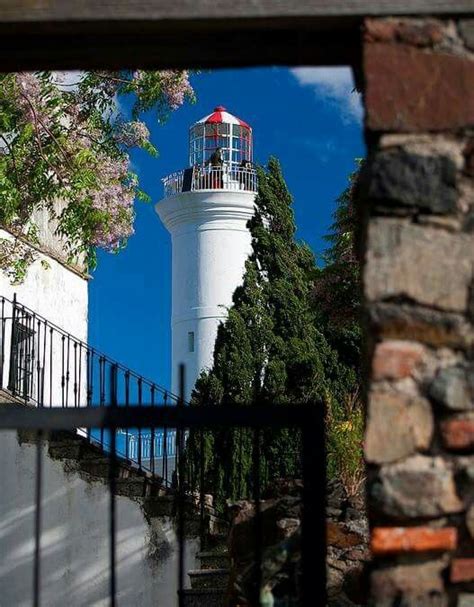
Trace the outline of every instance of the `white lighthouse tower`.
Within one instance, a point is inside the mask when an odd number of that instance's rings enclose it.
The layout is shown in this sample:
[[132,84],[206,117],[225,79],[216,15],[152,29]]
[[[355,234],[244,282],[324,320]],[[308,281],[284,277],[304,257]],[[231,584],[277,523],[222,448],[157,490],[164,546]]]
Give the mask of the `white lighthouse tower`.
[[189,399],[196,380],[202,370],[212,366],[214,346],[219,323],[225,320],[235,288],[241,283],[247,258],[251,249],[251,237],[246,224],[253,214],[257,180],[253,162],[252,130],[249,125],[226,111],[224,107],[218,105],[213,112],[190,127],[189,152],[189,167],[164,178],[165,196],[156,206],[156,211],[172,237],[172,392],[178,393],[178,368],[181,363],[185,363],[186,373],[185,399]]

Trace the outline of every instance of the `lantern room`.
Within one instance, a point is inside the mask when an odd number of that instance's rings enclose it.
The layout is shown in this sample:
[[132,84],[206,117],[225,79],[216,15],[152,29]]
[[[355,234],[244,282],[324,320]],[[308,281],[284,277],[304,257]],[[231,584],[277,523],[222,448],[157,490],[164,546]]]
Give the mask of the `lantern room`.
[[190,128],[190,143],[189,156],[190,166],[202,166],[213,162],[213,158],[219,158],[221,162],[233,167],[241,166],[253,162],[253,153],[252,130],[248,124],[231,114],[222,106],[217,106],[211,114],[201,119]]

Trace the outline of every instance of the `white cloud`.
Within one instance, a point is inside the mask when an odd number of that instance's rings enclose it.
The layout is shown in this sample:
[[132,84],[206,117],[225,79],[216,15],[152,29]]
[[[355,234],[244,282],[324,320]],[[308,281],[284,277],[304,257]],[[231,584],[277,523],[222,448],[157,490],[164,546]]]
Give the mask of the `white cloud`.
[[314,90],[316,97],[339,108],[343,122],[354,122],[360,123],[362,120],[363,112],[361,98],[360,94],[354,91],[354,83],[351,69],[348,67],[324,67],[320,68],[312,67],[298,67],[290,70],[292,74],[301,86],[310,87]]

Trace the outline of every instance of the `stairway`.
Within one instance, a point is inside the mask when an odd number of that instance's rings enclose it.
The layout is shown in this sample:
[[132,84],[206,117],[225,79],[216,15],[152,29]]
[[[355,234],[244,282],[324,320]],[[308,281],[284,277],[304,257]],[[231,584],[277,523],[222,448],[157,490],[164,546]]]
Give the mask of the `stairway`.
[[[197,554],[200,564],[200,568],[188,572],[190,588],[182,591],[184,607],[225,607],[229,577],[229,557],[227,547],[227,523],[215,517],[208,509],[206,512],[205,549]],[[176,497],[173,491],[163,485],[161,478],[134,467],[132,463],[118,458],[115,465],[115,495],[125,496],[139,503],[152,529],[154,525],[154,519],[173,518],[176,514]],[[76,472],[85,480],[91,483],[98,482],[107,484],[109,480],[111,462],[108,456],[99,445],[92,444],[84,437],[71,431],[52,431],[44,440],[50,458],[60,461],[66,472]],[[190,537],[197,537],[202,530],[199,514],[199,509],[196,505],[196,496],[186,496],[185,507],[185,536]],[[20,443],[34,443],[38,440],[36,432],[18,431]],[[150,546],[150,556],[154,547]]]
[[200,562],[200,569],[188,571],[188,575],[190,579],[191,587],[190,589],[183,590],[183,607],[226,607],[227,602],[226,599],[229,580],[229,573],[230,559],[227,547],[227,533],[220,533],[215,535],[210,535],[208,539],[206,549],[198,553],[198,558]]

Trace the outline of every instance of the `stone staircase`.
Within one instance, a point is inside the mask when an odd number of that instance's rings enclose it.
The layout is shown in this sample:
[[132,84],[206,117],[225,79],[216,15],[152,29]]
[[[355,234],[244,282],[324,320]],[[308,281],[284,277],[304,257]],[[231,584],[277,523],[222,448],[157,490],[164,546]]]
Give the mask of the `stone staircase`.
[[[203,541],[205,549],[196,554],[201,568],[188,571],[190,588],[182,590],[184,607],[224,607],[226,603],[230,560],[227,547],[228,531],[226,522],[215,517],[214,513],[207,507],[205,518],[205,537]],[[176,495],[172,489],[165,487],[160,477],[135,467],[131,462],[117,458],[115,465],[115,495],[125,496],[139,503],[151,527],[155,524],[153,519],[174,518],[177,512]],[[87,482],[99,482],[107,484],[109,480],[111,460],[100,446],[90,443],[87,438],[71,431],[52,431],[43,440],[50,458],[60,461],[65,471],[69,473],[76,473]],[[198,505],[195,496],[186,496],[184,505],[186,537],[198,537],[202,531]],[[18,431],[19,443],[34,443],[38,440],[36,432]],[[149,554],[153,553],[152,546]]]
[[198,558],[200,562],[200,569],[188,571],[188,575],[190,579],[191,587],[190,589],[183,590],[183,603],[184,607],[226,607],[227,603],[226,599],[229,581],[229,573],[230,559],[227,546],[227,534],[222,532],[218,534],[213,534],[208,537],[206,549],[198,553]]

